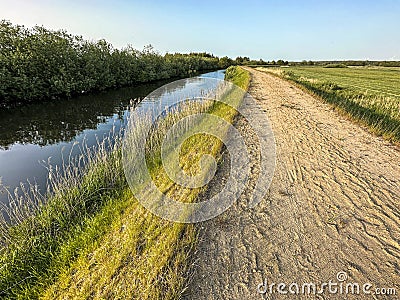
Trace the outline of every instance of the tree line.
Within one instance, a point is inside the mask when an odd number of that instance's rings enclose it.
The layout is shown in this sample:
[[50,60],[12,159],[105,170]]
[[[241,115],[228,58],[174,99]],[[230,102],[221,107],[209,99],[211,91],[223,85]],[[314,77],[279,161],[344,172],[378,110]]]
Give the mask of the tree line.
[[0,24],[0,104],[6,105],[12,102],[17,103],[23,103],[34,100],[42,100],[73,96],[79,94],[131,85],[169,78],[189,76],[199,71],[225,68],[234,63],[232,59],[225,57],[219,58],[207,53],[198,53],[182,54],[178,53],[161,55],[149,45],[140,51],[130,46],[120,49],[115,48],[105,40],[93,41],[84,40],[81,36],[72,35],[63,30],[53,31],[40,26],[28,28],[2,20]]
[[371,66],[392,67],[400,67],[400,61],[380,61],[358,60],[350,60],[324,61],[320,61],[304,60],[300,62],[290,62],[290,65],[312,66],[327,66],[331,65],[344,66],[344,67],[349,66]]

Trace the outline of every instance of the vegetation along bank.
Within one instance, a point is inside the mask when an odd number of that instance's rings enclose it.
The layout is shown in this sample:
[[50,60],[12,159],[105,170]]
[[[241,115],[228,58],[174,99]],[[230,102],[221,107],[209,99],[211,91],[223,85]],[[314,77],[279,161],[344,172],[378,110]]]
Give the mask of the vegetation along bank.
[[[127,184],[122,165],[121,138],[117,138],[111,151],[107,150],[106,141],[99,145],[96,152],[85,150],[82,156],[89,161],[82,173],[72,165],[65,176],[59,176],[55,169],[51,175],[54,194],[43,199],[38,195],[23,207],[16,205],[8,211],[12,226],[3,220],[0,225],[1,246],[0,251],[0,296],[5,299],[64,299],[69,297],[92,298],[176,299],[185,287],[185,280],[192,251],[197,241],[197,233],[194,225],[169,222],[154,215],[143,207],[133,196]],[[205,189],[183,189],[169,179],[158,156],[159,151],[150,147],[146,151],[151,173],[156,184],[163,192],[179,201],[196,201],[197,196]],[[195,170],[202,155],[206,153],[218,158],[223,143],[205,135],[194,135],[182,148],[181,162],[188,172]],[[249,88],[250,74],[239,67],[229,67],[225,77],[245,89]],[[207,112],[220,116],[232,123],[237,111],[223,104],[209,106]],[[179,113],[191,114],[192,107]]]
[[234,63],[229,57],[219,58],[207,53],[198,53],[182,54],[178,53],[161,55],[150,46],[145,47],[142,51],[137,50],[130,46],[121,49],[115,49],[111,44],[104,40],[94,41],[88,41],[79,36],[71,35],[64,31],[53,31],[37,26],[30,29],[2,20],[0,24],[0,84],[0,105],[6,105],[12,103],[22,103],[65,97],[70,97],[75,95],[164,79],[189,76],[200,71],[225,68]]

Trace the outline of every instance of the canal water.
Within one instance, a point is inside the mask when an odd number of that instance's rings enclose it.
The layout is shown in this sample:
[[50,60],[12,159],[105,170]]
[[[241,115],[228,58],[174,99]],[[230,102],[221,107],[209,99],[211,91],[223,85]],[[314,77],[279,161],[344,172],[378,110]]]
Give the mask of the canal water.
[[[143,98],[156,89],[167,83],[167,81],[109,91],[93,95],[85,95],[75,98],[42,103],[36,103],[10,109],[0,109],[0,202],[8,203],[8,195],[5,191],[4,187],[13,192],[22,183],[37,184],[41,192],[46,191],[48,172],[46,167],[49,163],[53,166],[62,165],[62,159],[67,157],[78,153],[79,149],[76,145],[84,143],[90,147],[95,145],[105,137],[110,135],[111,130],[118,131],[126,126],[131,99]],[[189,78],[174,85],[174,90],[164,89],[161,96],[167,102],[175,101],[181,95],[190,96],[190,92],[199,82],[194,78]],[[200,77],[208,77],[220,79],[224,79],[224,70],[201,74]],[[150,101],[156,101],[153,99],[147,99],[138,104],[139,108],[145,110]]]

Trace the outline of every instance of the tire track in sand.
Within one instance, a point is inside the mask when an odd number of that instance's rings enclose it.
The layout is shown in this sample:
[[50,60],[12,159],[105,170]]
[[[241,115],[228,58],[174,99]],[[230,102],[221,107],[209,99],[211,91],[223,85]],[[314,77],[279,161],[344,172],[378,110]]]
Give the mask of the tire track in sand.
[[[338,271],[345,271],[348,275],[347,282],[370,283],[375,287],[396,287],[397,296],[386,297],[395,300],[400,292],[400,152],[398,148],[379,138],[335,112],[333,108],[285,81],[272,75],[249,69],[252,74],[250,92],[263,108],[271,123],[275,135],[277,150],[277,164],[274,178],[268,193],[261,203],[252,210],[245,207],[260,168],[257,163],[258,152],[256,139],[245,120],[239,118],[236,125],[245,137],[246,143],[251,148],[252,176],[249,186],[238,202],[222,215],[201,225],[201,238],[193,269],[193,275],[184,299],[347,299],[381,299],[385,297],[372,295],[334,295],[325,293],[320,295],[300,295],[258,294],[257,287],[265,278],[270,282],[298,283],[335,281]],[[216,178],[229,177],[229,165],[223,162]],[[214,193],[222,187],[216,183],[211,185],[209,193]]]

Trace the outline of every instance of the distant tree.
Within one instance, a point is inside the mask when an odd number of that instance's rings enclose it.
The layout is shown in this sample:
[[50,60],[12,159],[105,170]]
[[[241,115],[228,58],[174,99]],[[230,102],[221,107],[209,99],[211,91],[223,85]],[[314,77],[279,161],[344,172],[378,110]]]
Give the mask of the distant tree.
[[219,65],[220,67],[225,69],[226,68],[234,64],[234,61],[230,58],[226,56],[225,56],[219,59]]
[[235,63],[239,65],[243,64],[243,57],[240,56],[236,57],[235,62]]
[[240,65],[247,64],[250,62],[250,58],[248,57],[244,57],[238,56],[235,60],[236,64]]
[[189,55],[194,56],[209,58],[213,58],[216,57],[212,54],[205,52],[192,52],[190,53],[189,54]]
[[400,67],[400,62],[398,61],[382,61],[380,62],[376,62],[377,65],[385,67]]

